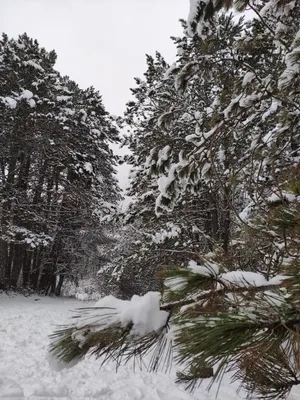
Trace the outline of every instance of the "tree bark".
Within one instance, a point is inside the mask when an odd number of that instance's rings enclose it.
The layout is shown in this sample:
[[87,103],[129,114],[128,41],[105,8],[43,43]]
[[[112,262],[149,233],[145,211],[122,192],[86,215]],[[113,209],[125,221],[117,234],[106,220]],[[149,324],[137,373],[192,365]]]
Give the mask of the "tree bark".
[[63,274],[59,275],[59,280],[56,287],[55,291],[55,295],[58,296],[60,296],[62,287],[64,280],[65,276],[66,275]]

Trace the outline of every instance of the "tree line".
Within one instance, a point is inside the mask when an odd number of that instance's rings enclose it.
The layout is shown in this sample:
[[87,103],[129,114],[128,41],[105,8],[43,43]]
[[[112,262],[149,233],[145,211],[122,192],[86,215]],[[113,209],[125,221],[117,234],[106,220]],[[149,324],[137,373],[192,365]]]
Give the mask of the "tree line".
[[108,145],[119,140],[116,124],[104,108],[100,94],[93,87],[83,90],[67,76],[61,76],[55,69],[56,55],[54,51],[48,52],[25,34],[11,40],[4,34],[0,42],[0,130],[0,285],[2,289],[21,287],[43,292],[59,294],[65,277],[76,280],[80,274],[96,270],[90,261],[97,262],[97,245],[107,240],[99,223],[103,216],[115,209],[120,195],[114,171],[116,159]]

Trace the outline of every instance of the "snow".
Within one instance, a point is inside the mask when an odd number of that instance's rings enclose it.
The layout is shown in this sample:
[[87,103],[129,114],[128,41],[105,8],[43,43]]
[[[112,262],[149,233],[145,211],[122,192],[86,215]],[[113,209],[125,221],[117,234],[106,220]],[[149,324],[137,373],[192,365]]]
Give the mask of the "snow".
[[231,283],[237,286],[243,286],[248,287],[249,285],[258,286],[263,286],[268,284],[268,282],[263,275],[256,273],[248,271],[230,271],[232,272],[223,273],[221,276],[221,280],[226,284]]
[[[188,31],[187,33],[191,36],[193,36],[193,32],[192,25],[196,17],[199,5],[200,6],[207,5],[209,2],[209,0],[190,0],[190,9],[187,21],[188,25]],[[203,28],[208,25],[206,21],[206,24],[202,19],[197,25],[197,34],[202,38],[204,38],[203,32]]]
[[6,105],[7,106],[12,109],[15,109],[17,105],[17,100],[26,100],[30,107],[35,107],[36,103],[34,99],[33,98],[33,94],[30,90],[24,89],[23,89],[22,93],[15,99],[14,99],[10,97],[0,97],[0,101],[1,99]]
[[42,72],[45,70],[37,63],[32,60],[28,60],[30,61],[24,61],[24,65],[26,66],[28,65]]
[[211,169],[211,164],[209,162],[205,162],[202,168],[201,172],[203,176]]
[[[208,277],[211,276],[218,276],[219,283],[216,290],[221,290],[223,286],[221,285],[230,286],[244,287],[246,288],[250,286],[258,286],[256,287],[265,286],[280,285],[284,280],[290,278],[285,275],[275,275],[272,279],[268,280],[261,274],[256,272],[236,270],[219,274],[219,266],[213,262],[209,260],[205,260],[205,265],[199,265],[195,260],[190,260],[188,264],[188,269],[190,269],[193,273]],[[178,286],[179,290],[184,284],[184,280],[180,280],[176,281],[177,278],[172,278],[167,282],[167,286],[172,287],[170,286],[174,285],[172,290],[176,290],[174,286]]]
[[27,101],[31,108],[32,108],[36,106],[36,103],[34,99],[30,99]]
[[272,8],[276,10],[277,12],[276,11],[277,16],[281,16],[288,15],[289,12],[294,8],[296,4],[296,0],[291,0],[283,3],[284,5],[280,7],[279,8],[277,3],[280,3],[276,1],[275,2],[271,1],[266,2],[266,6],[265,4],[260,11],[260,15],[263,16],[264,16],[270,12],[271,11],[273,11]]
[[67,101],[73,98],[71,97],[73,96],[61,95],[59,96],[56,97],[56,98],[58,102],[62,102]]
[[[168,192],[168,190],[172,184],[176,179],[176,175],[177,171],[178,168],[182,168],[184,165],[184,161],[180,159],[180,162],[171,166],[168,172],[168,175],[162,175],[158,178],[157,183],[158,188],[161,194],[157,197],[156,202],[156,212],[158,212],[158,208],[163,206],[162,205],[161,201],[163,197],[167,198],[171,198]],[[176,193],[176,189],[174,186],[173,189]]]
[[299,196],[297,196],[291,193],[286,192],[282,192],[281,195],[274,193],[273,193],[267,198],[267,202],[270,203],[275,203],[283,200],[289,202],[299,201],[300,200]]
[[190,0],[190,8],[188,18],[187,20],[189,28],[189,34],[192,35],[193,33],[190,26],[192,22],[193,22],[195,18],[197,13],[197,9],[199,2],[198,0]]
[[187,281],[185,278],[171,277],[169,278],[167,278],[164,282],[165,286],[169,288],[172,291],[179,291],[185,287],[187,283]]
[[214,387],[208,394],[206,390],[209,380],[192,395],[184,391],[182,387],[175,385],[175,368],[169,375],[159,372],[155,374],[147,372],[145,366],[142,370],[130,363],[116,371],[116,366],[113,362],[100,369],[101,361],[90,358],[79,363],[71,369],[64,369],[60,371],[53,370],[47,361],[48,335],[52,333],[58,324],[65,324],[74,310],[83,306],[78,300],[41,297],[27,297],[16,296],[12,298],[0,294],[0,313],[1,317],[0,336],[0,400],[8,400],[13,399],[26,400],[133,400],[236,400],[245,398],[241,393],[237,396],[236,391],[237,386],[229,383],[226,376],[219,391]]
[[249,220],[251,212],[252,212],[254,205],[254,203],[252,202],[246,206],[239,214],[239,217],[242,221],[247,222]]
[[184,83],[187,82],[188,78],[191,78],[195,73],[199,71],[199,65],[198,61],[192,61],[184,65],[184,66],[178,74],[176,75],[174,85],[176,90],[181,91],[184,86]]
[[[112,322],[110,317],[108,320],[109,324],[120,322],[124,326],[132,322],[133,326],[131,334],[139,336],[143,336],[164,326],[168,316],[168,313],[159,309],[160,305],[161,295],[157,292],[149,292],[143,296],[134,295],[131,300],[120,300],[111,295],[100,299],[95,305],[96,308],[94,316],[98,321],[100,314],[107,315],[108,313],[108,308],[112,308],[114,313],[112,318]],[[84,326],[87,322],[86,317],[84,319]],[[104,307],[101,311],[96,307]],[[103,323],[103,329],[108,325],[104,324]]]
[[181,232],[181,228],[178,226],[172,223],[168,222],[166,225],[166,229],[160,231],[155,233],[156,234],[152,236],[152,239],[154,243],[159,244],[164,243],[166,239],[168,239],[175,238],[179,236]]
[[268,281],[269,286],[270,285],[279,285],[281,284],[283,280],[287,279],[290,277],[283,275],[277,275],[275,276],[271,279]]
[[97,136],[98,137],[100,137],[101,133],[99,129],[94,129],[96,128],[92,129],[91,128],[91,132]]
[[225,151],[221,148],[220,148],[217,154],[218,158],[218,160],[219,160],[221,164],[225,164],[224,163],[226,159]]
[[165,161],[167,161],[170,155],[171,149],[172,148],[168,145],[163,148],[164,149],[159,150],[158,155],[158,159],[157,164],[158,166],[162,166],[163,165]]
[[253,102],[257,102],[261,98],[261,94],[255,95],[257,94],[252,94],[250,95],[241,97],[239,101],[239,103],[240,107],[247,108],[248,108],[252,106]]
[[271,203],[280,201],[283,199],[280,196],[275,193],[271,193],[273,194],[271,195],[267,198],[267,201]]
[[241,287],[258,286],[256,287],[265,286],[279,285],[284,281],[282,280],[288,279],[288,276],[282,275],[278,275],[273,278],[268,280],[261,274],[249,271],[229,271],[231,272],[224,273],[220,275],[220,281],[224,283],[225,285],[232,284],[235,286]]
[[280,76],[279,78],[278,85],[279,90],[285,89],[299,73],[300,71],[300,67],[299,63],[295,62],[295,59],[299,60],[300,49],[299,45],[298,47],[294,48],[290,53],[286,54],[285,60],[286,64],[286,68]]
[[85,110],[84,109],[80,109],[79,111],[82,115],[81,119],[84,123],[85,122],[87,118],[87,114]]
[[255,77],[255,74],[252,72],[247,72],[244,77],[243,79],[242,86],[243,87],[247,86],[248,84],[252,82],[252,81]]
[[25,90],[24,89],[19,97],[19,99],[24,99],[28,100],[32,98],[33,97],[33,93],[30,91],[26,89]]
[[280,102],[274,100],[273,99],[270,107],[262,116],[262,120],[263,122],[271,115],[275,113],[276,113],[277,110],[279,105],[280,105]]
[[172,107],[166,112],[161,114],[157,121],[157,126],[159,127],[163,127],[165,121],[168,116],[172,115],[173,111],[173,107]]
[[36,103],[34,99],[33,98],[34,95],[33,94],[30,90],[24,89],[23,90],[21,94],[17,99],[20,100],[26,100],[28,104],[29,104],[31,108],[35,107]]
[[219,275],[219,269],[218,265],[210,261],[206,261],[206,265],[198,265],[194,260],[190,260],[188,264],[188,268],[194,273],[199,274],[205,276]]
[[164,74],[164,78],[162,79],[167,79],[173,72],[177,67],[176,63],[173,63],[167,70]]
[[75,115],[75,111],[67,107],[63,107],[65,108],[63,110],[65,115],[71,116]]
[[234,106],[239,102],[242,97],[243,96],[239,95],[234,98],[233,98],[227,107],[223,110],[224,118],[227,119],[229,118],[230,114],[232,111]]
[[91,163],[90,162],[86,162],[85,161],[84,166],[85,171],[86,171],[92,174],[93,172],[93,167]]
[[7,106],[12,109],[15,109],[17,105],[17,101],[14,99],[10,97],[0,97],[0,98],[6,105]]

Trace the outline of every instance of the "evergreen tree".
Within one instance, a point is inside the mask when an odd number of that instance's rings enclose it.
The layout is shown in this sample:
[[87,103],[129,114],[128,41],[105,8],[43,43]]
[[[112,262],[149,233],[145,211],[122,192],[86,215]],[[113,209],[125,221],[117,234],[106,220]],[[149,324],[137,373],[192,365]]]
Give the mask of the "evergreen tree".
[[[86,311],[83,319],[55,333],[51,350],[59,358],[67,363],[75,359],[79,360],[91,351],[97,356],[120,361],[138,356],[142,357],[155,345],[150,368],[155,370],[170,363],[172,346],[175,350],[176,361],[185,369],[178,373],[178,380],[191,390],[213,371],[213,382],[229,371],[248,393],[262,399],[285,399],[294,385],[300,384],[299,357],[299,129],[299,31],[300,5],[296,2],[256,1],[255,9],[258,17],[248,22],[233,23],[232,17],[216,16],[205,35],[198,34],[177,43],[184,49],[173,70],[175,87],[180,93],[173,98],[175,110],[162,110],[149,134],[162,127],[169,134],[181,131],[183,110],[199,111],[188,124],[185,152],[181,152],[177,135],[173,136],[172,151],[163,151],[166,146],[156,139],[157,147],[149,146],[146,166],[137,169],[140,175],[147,176],[150,164],[152,180],[146,179],[146,184],[152,183],[158,215],[167,208],[174,211],[187,194],[216,189],[226,218],[230,217],[230,236],[209,251],[205,248],[185,259],[184,266],[176,265],[166,270],[163,303],[158,303],[159,295],[147,294],[127,302],[105,298],[97,306]],[[226,5],[226,2],[202,1],[200,5]],[[189,98],[203,95],[203,100],[193,103]],[[107,307],[114,307],[114,314],[108,313]],[[193,51],[185,51],[190,45]]]
[[25,34],[16,39],[9,39],[5,34],[0,44],[0,68],[1,146],[0,205],[1,227],[0,235],[1,273],[1,284],[4,288],[21,286],[59,294],[65,276],[72,275],[70,270],[75,261],[75,254],[69,250],[68,242],[80,248],[82,230],[97,230],[101,218],[114,208],[119,197],[119,191],[114,174],[115,158],[109,147],[109,143],[118,140],[117,130],[109,115],[103,108],[101,96],[92,88],[83,91],[67,77],[61,77],[54,67],[56,56],[54,52],[49,53]]
[[[126,257],[122,258],[117,257],[119,268],[122,272],[119,282],[127,289],[129,297],[136,293],[143,294],[148,290],[158,290],[161,286],[161,271],[164,267],[172,265],[183,265],[187,258],[200,251],[210,251],[219,246],[227,248],[229,243],[231,217],[225,190],[217,178],[207,182],[193,171],[191,175],[194,184],[188,184],[184,192],[183,185],[171,194],[159,194],[159,187],[163,187],[165,181],[176,190],[176,181],[168,176],[195,147],[192,140],[196,128],[209,118],[213,107],[217,107],[217,95],[228,83],[233,67],[211,67],[219,61],[216,55],[221,51],[223,59],[230,53],[233,39],[242,29],[242,20],[233,30],[231,17],[220,21],[220,30],[217,41],[210,40],[209,51],[213,58],[209,66],[202,59],[208,47],[203,43],[199,47],[199,41],[185,36],[173,39],[178,49],[178,62],[169,67],[158,52],[155,57],[147,56],[148,68],[144,79],[136,79],[137,87],[132,90],[135,100],[128,103],[125,120],[132,134],[125,141],[131,151],[131,155],[125,159],[132,167],[129,195],[134,199],[126,213],[125,223],[133,224],[135,232],[139,237],[131,242],[135,243],[138,239],[139,246],[131,245],[131,252],[126,248]],[[194,74],[197,59],[205,79],[196,78],[187,86],[188,74]],[[218,152],[225,157],[224,147]],[[172,213],[168,212],[174,203]],[[184,29],[187,24],[182,20]]]

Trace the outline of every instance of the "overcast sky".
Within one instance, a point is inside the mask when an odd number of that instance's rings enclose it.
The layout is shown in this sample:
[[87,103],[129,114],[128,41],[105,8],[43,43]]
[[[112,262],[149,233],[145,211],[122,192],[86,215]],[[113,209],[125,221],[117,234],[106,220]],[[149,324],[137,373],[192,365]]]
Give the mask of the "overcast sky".
[[[153,54],[156,50],[160,51],[167,61],[172,63],[175,58],[175,48],[169,36],[177,36],[182,34],[179,18],[187,18],[189,10],[189,0],[0,0],[0,30],[14,37],[25,32],[30,36],[38,40],[40,44],[48,50],[55,49],[58,55],[56,69],[64,75],[68,75],[83,88],[93,85],[102,94],[105,107],[112,114],[119,115],[123,113],[125,104],[130,98],[130,92],[129,88],[134,86],[134,77],[141,77],[146,68],[145,59],[145,53]],[[126,186],[128,171],[123,167],[118,174],[121,186]]]
[[125,102],[129,100],[129,88],[134,85],[133,77],[142,75],[145,70],[145,53],[154,54],[155,50],[160,51],[168,61],[174,62],[175,50],[169,37],[182,34],[178,18],[187,18],[189,7],[189,0],[0,0],[0,30],[11,36],[15,36],[26,31],[29,36],[38,39],[39,43],[48,50],[55,49],[58,55],[57,68],[61,73],[68,75],[82,87],[86,87],[92,85],[99,89],[103,97],[106,108],[113,114],[122,114]]

